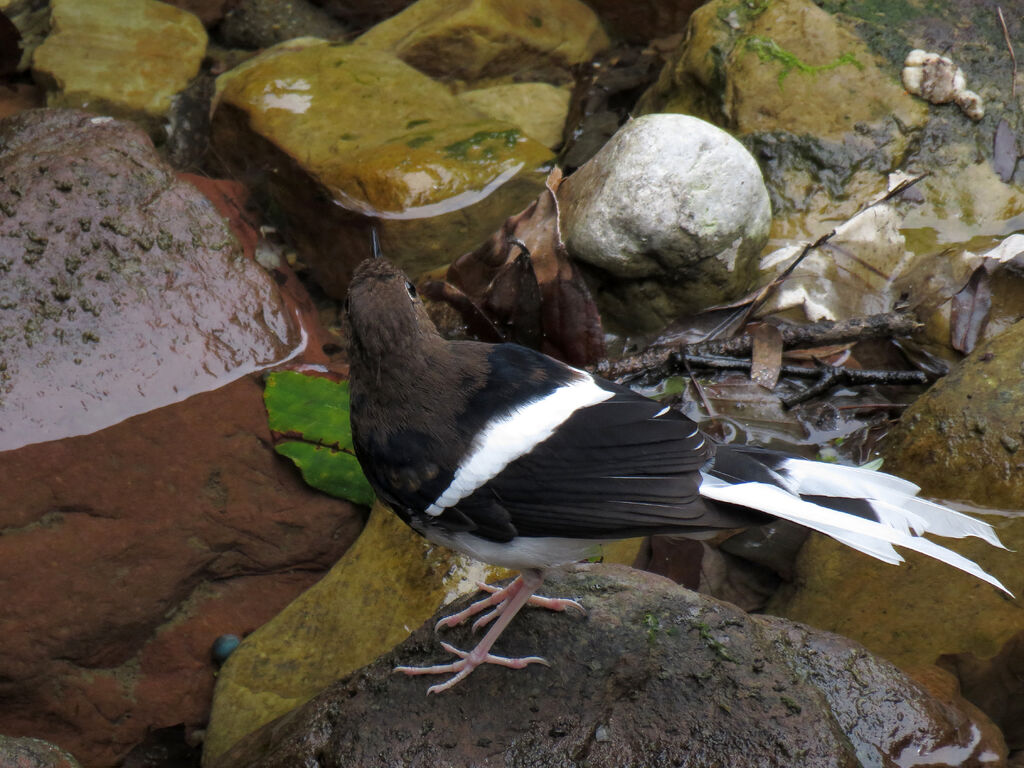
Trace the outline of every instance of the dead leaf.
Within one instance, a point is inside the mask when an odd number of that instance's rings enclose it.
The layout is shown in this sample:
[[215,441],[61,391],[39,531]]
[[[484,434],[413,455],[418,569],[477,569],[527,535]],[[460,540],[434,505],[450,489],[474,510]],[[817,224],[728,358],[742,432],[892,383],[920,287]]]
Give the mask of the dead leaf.
[[952,297],[950,322],[951,334],[951,346],[964,354],[970,353],[978,342],[988,320],[992,298],[990,274],[983,264],[976,268],[966,286]]
[[581,275],[569,258],[561,238],[558,223],[558,203],[554,193],[561,181],[561,172],[556,168],[548,177],[547,189],[524,211],[506,220],[501,229],[479,248],[458,258],[448,270],[445,281],[447,288],[432,283],[425,286],[426,296],[447,302],[461,314],[471,333],[487,341],[511,341],[535,348],[571,364],[581,366],[592,365],[604,355],[604,339],[597,307]]

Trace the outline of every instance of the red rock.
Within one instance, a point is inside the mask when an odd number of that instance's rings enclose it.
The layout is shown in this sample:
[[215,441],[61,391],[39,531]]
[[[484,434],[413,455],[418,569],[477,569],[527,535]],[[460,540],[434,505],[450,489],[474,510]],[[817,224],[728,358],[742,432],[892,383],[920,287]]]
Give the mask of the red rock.
[[112,765],[151,729],[181,723],[197,728],[205,722],[214,678],[209,645],[225,631],[242,635],[266,621],[311,583],[345,551],[360,529],[362,519],[352,506],[308,489],[290,464],[273,454],[258,382],[250,376],[179,404],[143,414],[95,434],[29,446],[0,455],[0,592],[5,598],[0,621],[0,734],[41,736],[69,750],[86,765]]
[[210,202],[159,159],[146,135],[133,125],[68,110],[31,110],[0,121],[0,178],[0,340],[0,449],[94,431],[140,412],[172,403],[289,357],[300,343],[300,335],[277,289],[264,271],[244,256],[232,233]]
[[[209,647],[221,633],[245,634],[269,619],[340,557],[362,527],[362,516],[350,505],[309,489],[292,466],[273,452],[257,371],[324,333],[314,327],[299,328],[315,311],[292,275],[267,273],[247,257],[238,239],[256,246],[243,215],[226,222],[211,202],[159,159],[145,134],[130,125],[71,111],[34,110],[0,121],[0,339],[0,635],[0,735],[42,737],[67,749],[86,765],[114,765],[151,730],[180,724],[200,729],[207,717],[215,672]],[[245,198],[236,185],[204,185],[222,206]],[[324,361],[319,345],[306,358]]]

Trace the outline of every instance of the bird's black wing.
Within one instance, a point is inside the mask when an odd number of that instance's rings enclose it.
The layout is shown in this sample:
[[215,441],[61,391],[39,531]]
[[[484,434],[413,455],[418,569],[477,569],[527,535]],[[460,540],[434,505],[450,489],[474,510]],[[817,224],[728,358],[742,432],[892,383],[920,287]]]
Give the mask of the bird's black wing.
[[696,531],[744,524],[747,520],[733,520],[731,515],[712,515],[699,497],[700,469],[713,456],[714,446],[689,418],[620,386],[595,380],[614,394],[609,399],[575,411],[551,436],[514,461],[475,492],[455,505],[456,510],[470,519],[491,519],[501,510],[506,512],[517,535],[580,538],[610,538],[673,530]]

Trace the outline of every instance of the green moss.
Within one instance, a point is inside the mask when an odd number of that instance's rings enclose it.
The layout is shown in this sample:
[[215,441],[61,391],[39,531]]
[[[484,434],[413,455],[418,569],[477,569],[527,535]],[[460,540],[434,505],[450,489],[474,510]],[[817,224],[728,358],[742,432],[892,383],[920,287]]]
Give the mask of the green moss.
[[736,661],[729,653],[725,646],[719,641],[712,636],[710,626],[704,622],[695,621],[694,626],[698,629],[701,638],[706,644],[721,660],[726,661],[734,662]]
[[745,38],[742,43],[746,49],[756,54],[762,62],[776,61],[782,64],[782,69],[778,76],[779,85],[781,90],[785,78],[794,70],[807,75],[815,75],[821,72],[831,70],[847,64],[854,66],[859,70],[864,70],[864,65],[860,63],[852,52],[846,52],[833,61],[822,65],[808,65],[793,53],[784,49],[773,40],[763,36],[752,35]]
[[516,129],[508,129],[501,131],[480,131],[465,139],[445,146],[443,150],[449,157],[460,160],[493,159],[501,148],[512,149],[519,139],[521,133]]
[[406,143],[407,147],[414,149],[424,145],[433,140],[433,135],[422,135],[409,139]]

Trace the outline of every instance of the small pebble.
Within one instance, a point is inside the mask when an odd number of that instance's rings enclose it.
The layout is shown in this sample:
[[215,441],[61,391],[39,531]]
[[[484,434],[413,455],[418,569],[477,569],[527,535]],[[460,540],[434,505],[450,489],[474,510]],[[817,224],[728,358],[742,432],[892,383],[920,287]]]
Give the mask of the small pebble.
[[223,664],[233,651],[240,645],[241,641],[240,637],[234,634],[225,634],[218,637],[211,646],[211,655],[215,663],[219,664]]

